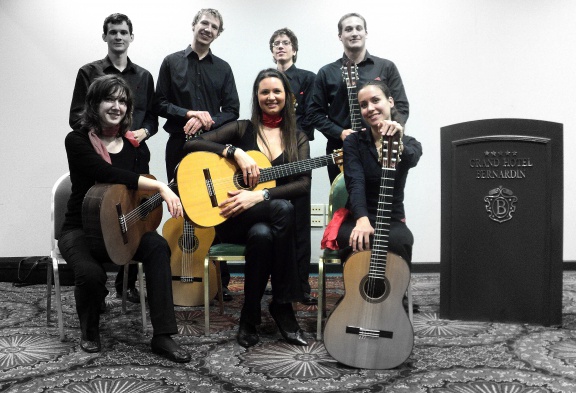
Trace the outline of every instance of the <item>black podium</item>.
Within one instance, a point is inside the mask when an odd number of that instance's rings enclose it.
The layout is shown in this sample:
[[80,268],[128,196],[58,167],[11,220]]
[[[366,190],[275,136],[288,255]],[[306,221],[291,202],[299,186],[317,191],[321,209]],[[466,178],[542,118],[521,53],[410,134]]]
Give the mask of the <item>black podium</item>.
[[548,326],[561,324],[563,230],[563,124],[524,119],[489,119],[469,122],[443,127],[441,131],[441,277],[440,314],[442,318],[468,320],[536,323]]

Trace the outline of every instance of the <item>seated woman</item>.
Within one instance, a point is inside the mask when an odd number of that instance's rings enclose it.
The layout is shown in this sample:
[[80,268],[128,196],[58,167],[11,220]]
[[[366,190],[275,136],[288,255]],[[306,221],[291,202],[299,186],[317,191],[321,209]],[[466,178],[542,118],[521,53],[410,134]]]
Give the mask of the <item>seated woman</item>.
[[379,152],[381,145],[381,136],[400,134],[403,145],[400,157],[401,161],[396,167],[388,244],[389,250],[400,256],[410,264],[412,256],[413,236],[406,224],[404,205],[404,189],[409,169],[416,166],[422,154],[422,146],[415,138],[405,135],[403,128],[398,122],[394,121],[395,115],[394,101],[387,86],[382,81],[370,81],[357,92],[362,116],[370,127],[369,131],[352,133],[344,141],[343,149],[344,157],[344,172],[345,182],[349,197],[346,207],[351,213],[342,222],[337,235],[337,241],[343,259],[352,251],[370,250],[374,231],[381,183],[382,165],[379,159]]
[[[179,197],[164,183],[140,175],[137,148],[124,136],[131,125],[133,104],[132,94],[126,82],[118,76],[108,75],[96,79],[90,86],[86,96],[82,128],[67,135],[65,143],[72,185],[72,193],[67,206],[67,211],[59,243],[59,247],[65,259],[74,271],[76,308],[79,318],[81,330],[80,346],[84,351],[92,353],[102,351],[99,328],[99,308],[108,293],[106,287],[107,275],[102,263],[108,261],[105,251],[93,253],[87,241],[82,222],[82,206],[85,195],[95,183],[106,183],[125,184],[129,189],[159,192],[173,217],[181,216],[183,212]],[[170,337],[177,332],[172,296],[170,261],[170,249],[163,237],[153,231],[143,236],[134,258],[143,263],[145,268],[151,321],[153,326],[152,351],[176,362],[190,362],[190,355]]]
[[[261,323],[261,301],[270,276],[273,298],[268,308],[285,340],[291,344],[308,345],[294,315],[291,302],[303,300],[303,292],[299,281],[295,253],[294,208],[290,200],[309,192],[311,177],[310,172],[279,179],[276,187],[257,191],[243,190],[231,190],[228,198],[220,204],[221,214],[228,219],[215,228],[221,242],[246,244],[245,265],[244,303],[241,312],[237,342],[244,347],[251,347],[260,341],[256,327]],[[252,119],[232,122],[192,140],[185,145],[185,151],[209,151],[234,160],[242,171],[245,183],[253,187],[258,183],[260,172],[256,162],[245,151],[258,150],[267,156],[273,166],[309,158],[309,142],[304,133],[296,131],[295,114],[289,82],[282,73],[274,69],[260,71],[253,85],[252,108]]]

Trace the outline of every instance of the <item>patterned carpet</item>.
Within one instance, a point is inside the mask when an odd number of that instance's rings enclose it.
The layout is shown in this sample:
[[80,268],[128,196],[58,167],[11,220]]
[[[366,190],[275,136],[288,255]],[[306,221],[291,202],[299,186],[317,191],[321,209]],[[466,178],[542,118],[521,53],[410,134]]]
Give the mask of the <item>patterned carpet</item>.
[[[225,304],[225,314],[220,316],[214,306],[211,315],[211,336],[203,336],[203,314],[200,308],[177,308],[177,315],[181,335],[175,338],[191,352],[193,360],[187,364],[176,364],[163,360],[151,353],[149,346],[150,337],[144,337],[140,331],[139,305],[130,304],[126,315],[121,314],[120,301],[113,296],[108,297],[108,310],[101,319],[103,350],[100,354],[88,354],[80,350],[72,287],[64,287],[63,298],[67,340],[60,343],[56,325],[46,326],[45,287],[40,285],[16,288],[9,283],[0,283],[0,392],[75,392],[79,393],[220,392],[383,392],[516,393],[576,392],[576,272],[564,273],[563,328],[549,328],[535,325],[439,320],[439,274],[415,274],[412,279],[415,302],[421,307],[414,320],[415,342],[412,354],[404,364],[393,370],[367,370],[345,367],[330,357],[322,343],[315,341],[315,307],[298,306],[298,316],[311,344],[305,348],[284,343],[267,312],[261,330],[261,344],[246,350],[235,342],[236,327],[242,296],[242,278],[234,278],[231,287],[235,299]],[[328,302],[332,307],[342,292],[341,278],[333,277],[329,279]]]

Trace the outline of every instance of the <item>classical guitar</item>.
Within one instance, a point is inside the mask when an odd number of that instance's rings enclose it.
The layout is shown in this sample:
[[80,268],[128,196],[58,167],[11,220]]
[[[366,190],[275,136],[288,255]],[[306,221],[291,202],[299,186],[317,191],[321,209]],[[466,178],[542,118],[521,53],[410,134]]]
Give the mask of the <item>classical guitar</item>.
[[361,131],[362,129],[361,115],[357,95],[358,68],[355,63],[348,59],[341,68],[343,81],[346,83],[350,117],[351,123],[351,129],[355,131]]
[[345,294],[327,320],[324,332],[324,342],[327,352],[338,361],[352,367],[372,369],[390,369],[402,364],[411,354],[414,340],[412,326],[401,301],[411,279],[409,268],[405,260],[388,250],[388,236],[395,171],[399,149],[398,132],[394,137],[385,138],[382,144],[383,165],[377,216],[372,250],[356,252],[349,257],[344,266],[343,274]]
[[[204,304],[204,288],[203,284],[204,270],[204,260],[215,237],[215,231],[213,227],[197,227],[190,221],[182,217],[171,218],[165,222],[162,232],[163,236],[169,243],[171,250],[171,263],[173,298],[174,304],[178,306],[198,306]],[[209,264],[210,273],[209,298],[213,300],[218,290],[217,285],[216,266]]]
[[[90,246],[93,251],[100,253],[105,250],[109,258],[118,265],[123,265],[129,262],[135,254],[144,233],[155,230],[161,222],[163,209],[159,208],[163,200],[159,193],[154,193],[143,191],[128,190],[126,185],[101,183],[91,187],[83,200],[82,213],[83,226]],[[175,188],[174,182],[169,187]],[[153,178],[150,174],[146,176]]]
[[[219,203],[227,199],[229,190],[250,189],[243,181],[243,175],[234,160],[224,158],[215,153],[205,152],[192,152],[184,157],[178,166],[176,175],[181,200],[187,215],[196,224],[203,227],[210,227],[222,223],[225,219],[220,213]],[[331,154],[323,156],[285,164],[273,166],[265,155],[258,151],[251,151],[247,152],[256,162],[260,170],[260,176],[259,183],[252,190],[260,190],[264,188],[271,188],[275,186],[275,179],[281,178],[322,167],[332,163],[339,164],[342,160],[342,151],[338,150]]]

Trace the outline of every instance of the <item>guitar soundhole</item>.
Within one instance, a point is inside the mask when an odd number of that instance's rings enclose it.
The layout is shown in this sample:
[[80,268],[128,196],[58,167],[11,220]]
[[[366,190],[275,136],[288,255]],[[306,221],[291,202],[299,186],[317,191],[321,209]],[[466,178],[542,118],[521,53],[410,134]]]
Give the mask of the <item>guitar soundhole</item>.
[[390,290],[390,286],[388,280],[385,278],[382,279],[378,278],[372,278],[366,275],[360,284],[360,292],[365,301],[372,303],[377,303],[383,301],[388,297]]
[[234,181],[234,184],[237,189],[251,189],[244,181],[243,177],[243,173],[241,171],[237,171],[233,177]]
[[179,247],[182,251],[184,253],[192,253],[197,250],[199,245],[199,241],[196,235],[193,236],[192,240],[190,236],[187,236],[183,235],[179,237],[178,242]]

